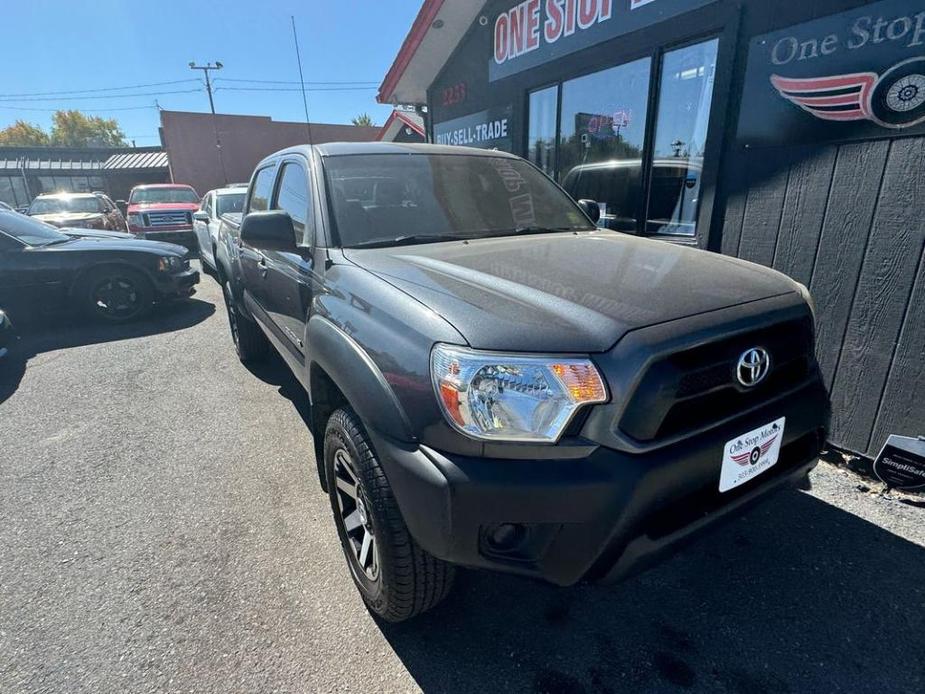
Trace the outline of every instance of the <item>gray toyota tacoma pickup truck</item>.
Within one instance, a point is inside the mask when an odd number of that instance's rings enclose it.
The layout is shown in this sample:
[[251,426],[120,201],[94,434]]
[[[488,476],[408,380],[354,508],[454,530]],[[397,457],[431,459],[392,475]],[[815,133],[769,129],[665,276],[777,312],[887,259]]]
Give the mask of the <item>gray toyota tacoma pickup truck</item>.
[[437,604],[450,590],[456,565],[504,571],[567,585],[584,580],[616,580],[637,571],[704,528],[781,486],[804,483],[825,440],[830,404],[814,357],[814,311],[805,287],[772,270],[728,257],[595,228],[595,204],[573,200],[528,161],[500,152],[426,145],[363,143],[293,147],[262,160],[250,181],[243,215],[223,217],[216,256],[235,347],[242,362],[256,361],[273,346],[308,392],[318,476],[330,499],[336,527],[353,579],[372,612],[392,622],[407,619]]

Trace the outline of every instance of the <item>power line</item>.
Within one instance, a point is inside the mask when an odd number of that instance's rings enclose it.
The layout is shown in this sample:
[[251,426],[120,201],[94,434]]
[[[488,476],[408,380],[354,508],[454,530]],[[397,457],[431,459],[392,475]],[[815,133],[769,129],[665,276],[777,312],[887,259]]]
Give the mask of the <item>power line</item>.
[[[149,109],[153,109],[158,108],[154,105],[141,106],[123,107],[104,109],[92,109],[82,112],[87,113],[106,113],[120,111],[125,111]],[[0,109],[23,111],[52,112],[56,112],[69,109],[55,108],[27,107],[4,105],[0,103]]]
[[36,102],[43,101],[66,101],[104,99],[126,98],[169,95],[172,94],[178,94],[195,93],[203,91],[201,87],[197,89],[156,92],[137,93],[127,94],[112,94],[91,96],[57,97],[38,97],[18,98],[8,97],[0,98],[0,103],[11,101]]
[[[248,87],[215,87],[214,91],[247,91],[270,92],[301,92],[302,88]],[[354,91],[375,90],[379,88],[373,85],[369,87],[332,87],[306,88],[305,91],[316,92],[345,91]]]
[[54,96],[74,94],[87,94],[108,91],[115,91],[127,89],[147,88],[149,87],[170,85],[193,82],[199,82],[201,81],[193,77],[188,79],[160,82],[113,87],[64,91],[37,92],[29,93],[7,94],[0,94],[0,98],[26,97],[37,96]]
[[[226,78],[216,78],[215,82],[259,83],[264,84],[282,84],[301,85],[299,81],[268,80],[256,79],[244,79]],[[378,79],[368,81],[306,81],[305,85],[370,85],[377,86],[381,83]]]

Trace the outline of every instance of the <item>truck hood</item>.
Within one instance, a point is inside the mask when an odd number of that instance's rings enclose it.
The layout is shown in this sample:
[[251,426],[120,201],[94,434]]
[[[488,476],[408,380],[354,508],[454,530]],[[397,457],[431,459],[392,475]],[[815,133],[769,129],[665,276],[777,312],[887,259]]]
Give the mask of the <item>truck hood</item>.
[[346,258],[413,296],[452,324],[474,348],[539,352],[604,352],[630,330],[795,291],[795,283],[776,271],[730,257],[608,231],[591,232],[546,234],[376,249],[344,249]]
[[140,213],[152,211],[170,211],[174,210],[195,211],[200,207],[199,203],[137,203],[135,204],[129,204],[127,208],[127,213]]
[[33,218],[58,227],[81,224],[79,223],[86,222],[98,220],[103,217],[102,213],[55,213],[31,215]]

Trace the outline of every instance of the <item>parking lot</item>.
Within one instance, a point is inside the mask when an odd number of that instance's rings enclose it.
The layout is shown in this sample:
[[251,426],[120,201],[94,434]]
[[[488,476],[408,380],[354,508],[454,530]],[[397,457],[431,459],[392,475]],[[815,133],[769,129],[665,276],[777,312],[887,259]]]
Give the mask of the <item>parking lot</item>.
[[27,333],[10,358],[0,363],[0,692],[24,692],[515,691],[913,692],[925,689],[922,635],[925,631],[925,513],[919,501],[876,495],[855,475],[823,463],[813,475],[813,492],[786,491],[696,543],[668,562],[619,586],[560,589],[510,577],[464,571],[448,601],[420,619],[397,626],[377,623],[365,610],[343,562],[326,497],[317,485],[304,393],[278,360],[249,371],[233,355],[218,284],[205,276],[195,298],[127,327],[100,327],[76,321]]

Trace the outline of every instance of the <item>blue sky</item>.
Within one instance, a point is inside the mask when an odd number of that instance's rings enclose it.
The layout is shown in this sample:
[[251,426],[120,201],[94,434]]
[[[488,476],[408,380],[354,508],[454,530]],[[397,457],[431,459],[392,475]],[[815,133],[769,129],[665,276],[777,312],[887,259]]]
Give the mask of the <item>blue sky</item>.
[[[126,135],[140,146],[158,144],[156,99],[164,109],[208,112],[208,98],[201,84],[188,82],[104,93],[106,98],[92,99],[63,96],[17,96],[26,93],[86,90],[201,78],[187,67],[189,62],[222,61],[224,69],[213,75],[216,79],[214,98],[219,112],[270,116],[276,120],[304,120],[304,112],[299,91],[233,91],[231,87],[294,88],[298,85],[233,82],[227,80],[299,81],[289,15],[295,15],[306,82],[371,82],[378,86],[391,64],[421,4],[421,0],[221,0],[32,0],[3,3],[4,40],[0,44],[0,128],[20,118],[48,127],[54,108],[74,108],[117,119]],[[375,103],[376,88],[353,91],[309,91],[309,113],[313,122],[345,123],[365,111],[381,126],[391,109]],[[113,94],[143,95],[122,98]],[[165,93],[200,89],[192,93]]]

